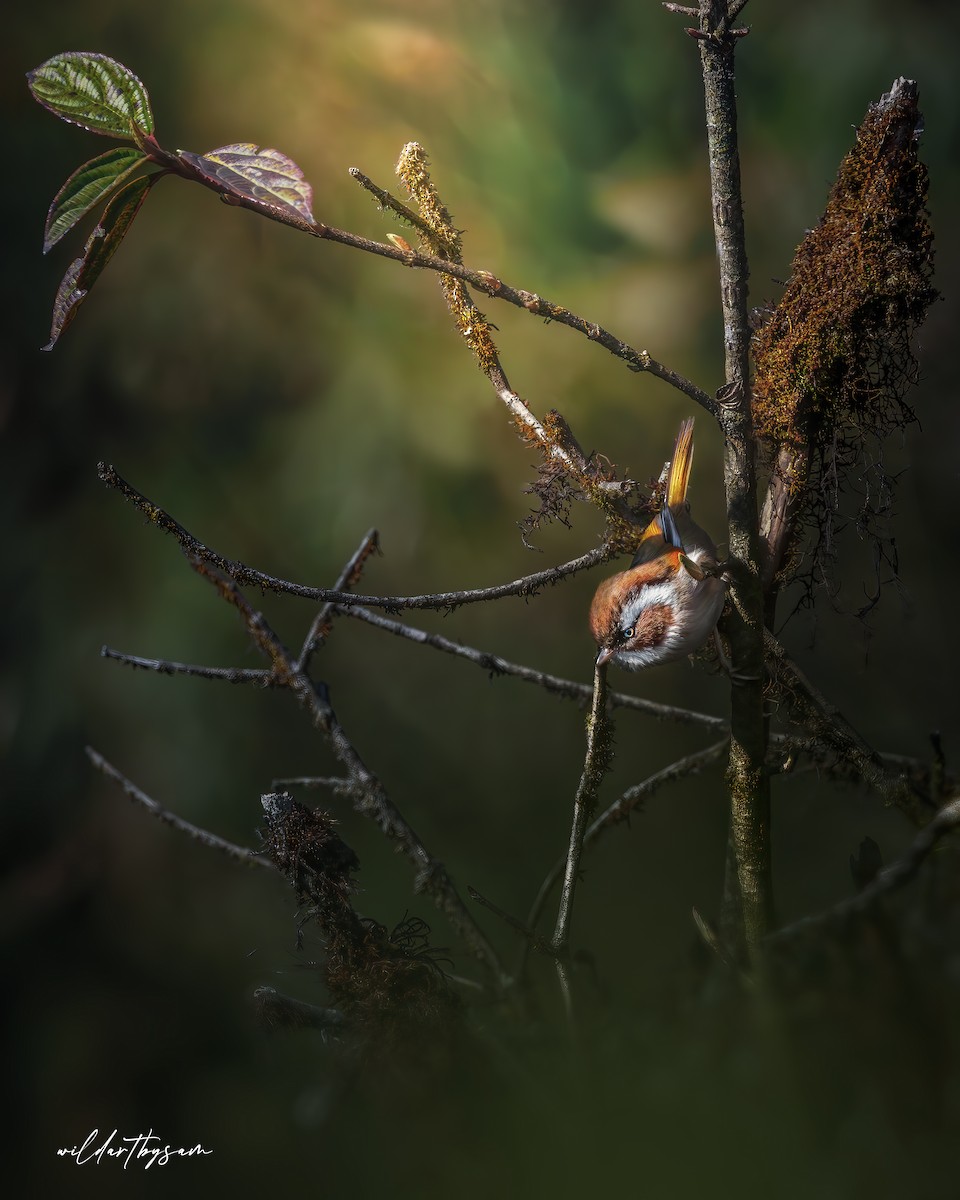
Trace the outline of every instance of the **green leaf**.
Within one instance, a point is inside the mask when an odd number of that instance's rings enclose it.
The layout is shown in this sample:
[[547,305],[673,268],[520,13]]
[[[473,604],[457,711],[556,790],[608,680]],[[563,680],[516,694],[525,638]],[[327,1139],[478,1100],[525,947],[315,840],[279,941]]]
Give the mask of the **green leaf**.
[[49,352],[74,318],[79,307],[119,246],[152,186],[160,176],[150,175],[135,179],[114,195],[104,210],[99,222],[86,242],[83,254],[72,263],[60,284],[55,301],[49,342],[42,349]]
[[146,161],[146,156],[138,149],[131,147],[116,147],[85,163],[70,176],[55,197],[50,207],[45,225],[43,250],[45,254],[96,204],[119,186],[135,169]]
[[146,89],[139,79],[123,65],[102,54],[81,52],[68,52],[52,57],[27,75],[28,84],[33,95],[40,103],[65,120],[102,135],[138,140],[154,130],[154,121]]
[[259,147],[249,142],[221,147],[202,156],[179,150],[178,157],[192,167],[207,184],[214,186],[227,201],[233,196],[255,201],[264,207],[288,213],[311,224],[316,224],[311,210],[313,194],[311,186],[296,163],[278,150]]

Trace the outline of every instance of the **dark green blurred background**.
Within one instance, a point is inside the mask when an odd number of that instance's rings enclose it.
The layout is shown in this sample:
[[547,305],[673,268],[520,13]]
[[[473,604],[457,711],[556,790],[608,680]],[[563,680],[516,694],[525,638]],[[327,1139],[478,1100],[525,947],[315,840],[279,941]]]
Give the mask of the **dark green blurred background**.
[[[465,241],[465,260],[590,317],[713,391],[723,381],[697,53],[676,19],[651,0],[604,2],[238,0],[139,8],[113,0],[74,0],[6,15],[0,87],[8,178],[2,191],[6,312],[0,337],[3,564],[3,920],[16,1148],[6,1161],[54,1194],[119,1186],[110,1164],[76,1171],[53,1157],[97,1126],[214,1148],[212,1159],[167,1167],[158,1186],[191,1194],[298,1178],[322,1196],[478,1194],[494,1180],[511,1195],[623,1188],[652,1196],[723,1195],[730,1154],[715,1111],[739,1111],[764,1153],[739,1183],[741,1195],[847,1195],[814,1152],[788,1080],[771,1098],[744,1067],[745,1110],[658,1025],[663,997],[682,992],[695,944],[690,907],[715,915],[722,875],[726,817],[720,772],[663,793],[589,860],[574,938],[596,956],[611,1046],[671,1047],[624,1072],[582,1153],[553,1146],[559,1105],[533,1083],[492,1115],[469,1086],[398,1112],[360,1087],[342,1095],[321,1045],[311,1035],[265,1035],[254,1022],[248,997],[263,982],[319,1003],[323,992],[295,951],[294,900],[278,879],[234,867],[150,819],[90,771],[82,749],[89,742],[163,804],[241,844],[256,844],[260,794],[276,775],[331,773],[334,760],[286,695],[134,673],[98,658],[99,647],[219,665],[259,666],[238,621],[161,536],[96,480],[102,458],[214,548],[277,575],[328,586],[369,526],[379,528],[385,556],[369,563],[364,590],[399,594],[496,583],[575,556],[597,543],[599,519],[577,506],[572,530],[544,530],[535,555],[518,538],[534,464],[453,330],[434,278],[278,228],[172,179],[156,189],[114,262],[53,355],[41,355],[56,285],[85,234],[41,258],[43,215],[64,177],[108,143],[56,120],[29,99],[23,73],[62,49],[98,50],[125,62],[149,87],[162,145],[202,151],[237,140],[277,146],[297,161],[314,185],[316,218],[380,240],[395,228],[346,174],[354,165],[388,188],[402,143],[421,140]],[[952,3],[836,0],[789,6],[754,0],[738,57],[744,185],[754,304],[773,298],[867,107],[901,73],[919,80],[942,294],[921,336],[918,424],[885,457],[901,475],[895,524],[904,587],[889,586],[867,625],[853,617],[873,583],[870,547],[847,538],[837,599],[795,619],[783,634],[802,665],[873,743],[924,757],[930,730],[942,727],[949,761],[960,748],[955,712],[958,415],[953,400],[958,124]],[[582,714],[571,704],[344,621],[316,662],[355,746],[454,877],[521,914],[564,843],[582,755]],[[510,381],[538,413],[559,407],[583,442],[643,479],[658,471],[687,403],[654,379],[635,375],[586,339],[489,300]],[[819,785],[809,774],[777,789],[774,834],[778,913],[786,921],[849,893],[848,854],[870,833],[889,858],[910,842],[911,828],[872,797]],[[409,620],[547,671],[589,680],[592,654],[584,620],[596,574],[537,597]],[[391,926],[409,912],[431,921],[438,945],[453,938],[382,838],[335,800],[342,833],[362,860],[360,909]],[[606,798],[707,741],[702,734],[621,715]],[[699,669],[676,666],[616,682],[641,696],[725,714],[725,685]],[[692,502],[707,528],[722,529],[719,439],[701,418]],[[286,640],[298,645],[313,613],[308,603],[269,596],[261,604]],[[479,915],[506,956],[516,950],[510,931]],[[899,1152],[884,1141],[874,1168],[882,1180]]]

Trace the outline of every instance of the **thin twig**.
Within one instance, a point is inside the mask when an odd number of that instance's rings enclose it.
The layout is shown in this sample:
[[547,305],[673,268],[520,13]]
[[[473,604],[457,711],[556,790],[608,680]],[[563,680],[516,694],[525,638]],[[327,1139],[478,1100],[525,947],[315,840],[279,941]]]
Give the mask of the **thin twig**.
[[544,426],[534,415],[525,401],[512,388],[497,357],[480,364],[495,392],[526,436],[542,447],[546,458],[560,463],[588,497],[594,499],[603,510],[614,512],[629,524],[636,524],[637,518],[629,504],[625,493],[631,489],[630,481],[608,481],[600,477],[595,463],[591,462],[570,438],[565,446],[549,436]]
[[617,553],[612,547],[600,546],[566,563],[505,583],[486,588],[411,596],[381,596],[356,594],[334,589],[308,586],[277,578],[222,555],[203,544],[166,512],[140,493],[122,478],[113,466],[100,462],[97,473],[103,482],[117,491],[160,529],[173,535],[186,555],[210,564],[242,586],[253,586],[267,591],[295,595],[309,600],[332,603],[344,607],[359,605],[398,612],[406,608],[452,611],[462,606],[513,596],[530,598],[543,588],[606,561]]
[[592,844],[604,830],[627,820],[636,809],[666,784],[697,774],[721,759],[728,746],[729,741],[725,738],[708,747],[678,760],[638,784],[632,785],[593,822],[587,834],[587,843]]
[[[583,839],[583,852],[588,851],[606,830],[624,821],[664,785],[697,773],[721,759],[729,743],[725,739],[709,747],[680,759],[636,785],[630,787],[589,825]],[[566,863],[566,858],[559,858],[544,879],[527,916],[526,927],[534,931],[550,894],[563,875]]]
[[324,227],[322,237],[380,256],[395,259],[412,268],[420,268],[455,276],[485,294],[508,303],[546,320],[567,326],[600,345],[614,356],[624,362],[631,371],[651,374],[682,393],[709,413],[715,414],[716,403],[709,394],[692,382],[655,359],[645,349],[637,350],[595,322],[590,321],[535,293],[509,285],[488,271],[475,269],[423,252],[411,251],[359,237],[331,227]]
[[821,928],[825,924],[837,923],[866,912],[882,898],[914,879],[925,860],[943,837],[960,827],[960,797],[945,805],[921,831],[905,854],[878,872],[874,880],[854,896],[821,913],[803,918],[776,931],[768,937],[767,942],[775,944],[801,934]]
[[[491,324],[478,307],[464,281],[455,275],[445,272],[438,277],[444,298],[455,325],[498,397],[510,413],[523,440],[536,444],[546,461],[562,467],[580,493],[608,514],[615,515],[628,525],[638,524],[640,519],[630,506],[627,495],[634,485],[609,479],[601,460],[585,454],[565,424],[561,432],[547,429],[510,385],[500,359]],[[410,142],[402,150],[395,170],[416,202],[422,219],[418,227],[425,248],[457,264],[462,263],[462,238],[431,177],[426,153],[420,143]]]
[[779,694],[789,706],[793,719],[807,729],[817,743],[830,749],[853,767],[865,783],[879,792],[888,803],[895,804],[916,824],[922,824],[936,807],[933,798],[925,798],[912,786],[907,772],[896,769],[897,759],[888,757],[888,762],[869,745],[846,720],[838,708],[830,703],[790,658],[782,644],[767,630],[764,637],[764,648]]
[[[406,250],[300,217],[293,209],[268,207],[251,197],[245,197],[233,192],[230,198],[233,206],[248,208],[262,216],[317,238],[336,242],[360,251],[395,260],[409,267],[428,270],[458,278],[485,294],[506,302],[533,314],[573,329],[601,345],[635,372],[647,372],[680,391],[709,412],[715,412],[715,403],[709,395],[690,381],[651,357],[646,350],[636,350],[594,322],[589,321],[531,292],[510,286],[488,271],[472,269],[462,264],[421,251]],[[168,170],[220,193],[224,190],[214,181],[186,171],[181,160],[149,139],[151,158]]]
[[220,595],[237,610],[256,645],[268,659],[277,678],[292,691],[315,725],[325,736],[332,750],[354,784],[352,799],[355,810],[374,820],[385,834],[397,843],[415,868],[415,891],[430,895],[478,959],[483,962],[501,987],[506,981],[496,953],[466,907],[442,864],[431,856],[419,836],[390,799],[378,778],[368,769],[351,743],[333,711],[324,685],[319,685],[297,667],[295,660],[259,612],[254,610],[235,583],[219,574],[199,558],[187,556],[193,569],[216,588]]
[[[359,607],[332,606],[339,615],[355,618],[393,635],[470,662],[494,677],[504,675],[538,686],[550,693],[584,706],[590,702],[593,692],[589,685],[516,664],[490,652],[480,650]],[[101,648],[101,655],[121,664],[165,675],[185,675],[233,683],[249,683],[267,687],[286,686],[271,670],[250,668],[219,668],[130,655],[105,646]],[[692,725],[724,732],[728,725],[723,718],[674,706],[662,704],[624,693],[610,692],[607,701],[613,707],[635,711],[658,720]]]
[[84,751],[94,767],[105,776],[118,784],[130,798],[149,811],[152,815],[205,845],[222,853],[246,865],[254,865],[275,869],[271,859],[252,850],[240,847],[208,831],[196,826],[164,808],[129,780],[116,768],[91,747],[87,746]]
[[155,659],[123,653],[105,645],[100,650],[101,657],[138,669],[146,670],[165,675],[183,675],[227,682],[233,684],[255,683],[265,687],[278,686],[281,682],[270,672],[262,669],[236,668],[223,668],[183,663],[171,660]]
[[[340,591],[351,591],[359,581],[365,564],[371,555],[379,552],[379,535],[376,529],[371,528],[365,535],[357,549],[343,568],[334,585],[334,589]],[[320,609],[313,620],[296,663],[299,670],[308,671],[313,653],[325,640],[329,632],[329,621],[334,607],[328,600]]]
[[733,22],[736,20],[740,13],[746,6],[749,0],[729,0],[726,15],[724,19],[725,28],[729,29]]
[[349,168],[348,172],[361,186],[375,197],[383,210],[389,211],[416,229],[428,239],[432,236],[433,231],[420,215],[386,190],[379,186],[357,168]]
[[261,986],[254,991],[253,998],[259,1019],[265,1024],[273,1028],[286,1028],[290,1029],[315,1028],[325,1033],[335,1030],[342,1030],[347,1021],[339,1010],[332,1008],[322,1008],[283,994],[271,987]]
[[709,950],[729,969],[739,971],[741,978],[744,982],[749,982],[751,977],[739,967],[734,956],[720,939],[718,933],[694,906],[691,911],[694,924],[702,940]]
[[570,976],[569,965],[565,957],[558,955],[555,959],[555,965],[566,1018],[576,1045],[576,1030],[572,991]]
[[539,952],[555,957],[555,953],[551,945],[542,938],[534,931],[525,926],[520,920],[488,899],[474,887],[468,885],[467,891],[471,899],[494,914],[527,941],[531,947]]
[[292,788],[302,788],[310,790],[327,790],[339,795],[351,795],[355,790],[355,783],[350,778],[307,776],[280,778],[272,780],[270,788],[274,791],[280,791]]
[[[934,810],[943,792],[931,779],[931,765],[916,757],[878,751],[871,748],[805,676],[772,634],[764,638],[768,664],[774,667],[774,679],[795,720],[810,731],[809,737],[799,738],[789,734],[771,734],[771,743],[790,759],[802,754],[811,757],[809,769],[836,773],[838,765],[897,805],[916,823],[922,823]],[[542,672],[364,609],[333,607],[340,615],[349,616],[389,633],[467,661],[492,675],[514,677],[581,705],[590,702],[593,692],[589,685]],[[131,655],[103,646],[101,656],[124,665],[165,675],[184,675],[237,684],[249,683],[264,687],[286,686],[271,670],[251,668],[220,668]],[[609,692],[608,704],[660,720],[688,724],[723,732],[729,728],[724,718],[655,702],[624,693]],[[350,782],[303,776],[297,779],[275,781],[274,786],[347,787]],[[783,768],[795,773],[796,767]]]
[[[589,703],[594,693],[593,688],[589,685],[559,677],[514,663],[490,652],[479,650],[359,607],[342,608],[336,608],[343,615],[362,621],[391,634],[471,662],[492,676],[510,676],[542,688],[548,692],[584,704]],[[660,720],[696,725],[719,731],[726,730],[727,724],[723,718],[654,702],[623,693],[610,692],[607,701],[614,707],[626,708]]]
[[607,679],[605,665],[596,667],[595,673],[593,702],[587,725],[587,747],[583,771],[575,798],[569,845],[565,863],[562,891],[551,947],[558,956],[567,953],[573,909],[585,834],[589,818],[595,809],[600,782],[609,766],[612,732],[606,706]]

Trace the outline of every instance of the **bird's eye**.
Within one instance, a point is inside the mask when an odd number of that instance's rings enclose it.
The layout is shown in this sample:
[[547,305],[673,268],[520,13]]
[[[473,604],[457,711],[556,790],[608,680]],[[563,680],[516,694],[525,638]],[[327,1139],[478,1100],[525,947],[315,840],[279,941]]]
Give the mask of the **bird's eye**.
[[630,640],[635,635],[635,630],[633,626],[623,629],[622,636],[624,640]]

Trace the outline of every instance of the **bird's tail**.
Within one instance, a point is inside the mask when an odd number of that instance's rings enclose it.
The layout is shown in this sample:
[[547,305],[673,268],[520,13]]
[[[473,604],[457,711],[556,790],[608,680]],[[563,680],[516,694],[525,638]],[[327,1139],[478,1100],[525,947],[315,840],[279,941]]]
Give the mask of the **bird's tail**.
[[642,534],[638,548],[631,565],[636,566],[655,557],[659,550],[661,538],[676,549],[684,550],[683,542],[673,513],[684,510],[693,456],[693,418],[688,418],[683,421],[678,434],[668,474],[664,500],[660,513],[651,521]]
[[683,421],[678,434],[667,480],[664,505],[671,509],[685,504],[693,458],[693,418],[688,418]]

